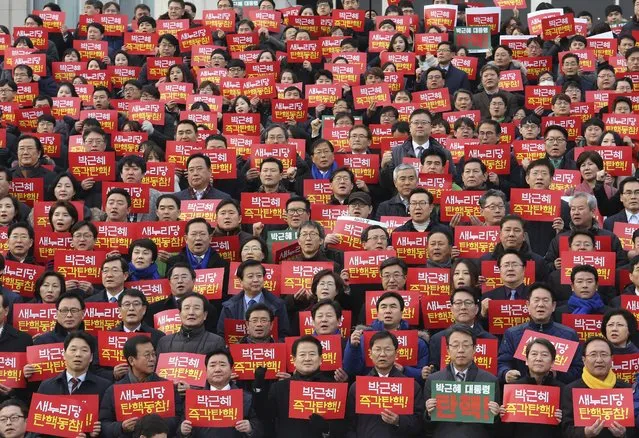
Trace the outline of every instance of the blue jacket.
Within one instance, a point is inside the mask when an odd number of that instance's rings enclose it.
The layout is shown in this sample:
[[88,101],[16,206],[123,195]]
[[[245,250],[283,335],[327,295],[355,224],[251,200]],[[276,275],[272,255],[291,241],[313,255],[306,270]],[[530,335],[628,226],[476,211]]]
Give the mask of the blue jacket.
[[[371,368],[366,367],[365,362],[365,355],[368,348],[365,349],[364,343],[360,342],[359,346],[352,346],[349,339],[345,348],[343,360],[343,369],[352,377],[359,375],[366,375],[370,372]],[[416,366],[405,366],[403,372],[405,376],[415,378],[420,384],[424,381],[421,376],[421,371],[424,366],[428,365],[429,359],[429,351],[428,344],[420,337],[418,337],[418,361]],[[384,330],[383,322],[375,320],[371,326],[371,330],[376,331]],[[401,320],[399,330],[409,330],[408,322]]]
[[[523,378],[528,375],[528,370],[524,361],[515,359],[514,355],[526,329],[573,341],[579,342],[578,336],[574,330],[568,327],[553,321],[543,325],[538,324],[531,321],[530,322],[507,329],[504,335],[499,349],[498,360],[498,377],[501,382],[505,382],[505,374],[510,370],[518,370]],[[580,343],[568,371],[564,373],[557,373],[557,379],[567,384],[573,382],[581,377],[583,366],[583,347]]]

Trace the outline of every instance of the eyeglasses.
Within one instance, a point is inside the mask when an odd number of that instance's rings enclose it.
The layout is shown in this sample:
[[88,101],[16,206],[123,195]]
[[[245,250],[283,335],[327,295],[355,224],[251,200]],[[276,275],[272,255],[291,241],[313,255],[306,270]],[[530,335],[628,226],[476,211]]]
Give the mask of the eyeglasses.
[[138,309],[142,307],[143,305],[143,303],[139,301],[134,301],[136,302],[130,302],[122,303],[121,306],[123,308],[133,308]]
[[334,181],[341,182],[346,182],[351,180],[350,176],[337,176],[333,178]]
[[566,140],[563,138],[547,138],[544,140],[548,143],[553,144],[562,144],[566,143]]
[[467,350],[472,348],[474,344],[470,343],[462,343],[460,344],[454,344],[448,345],[448,349],[452,351],[452,350],[456,351],[463,350]]
[[634,190],[636,191],[624,191],[622,194],[625,196],[639,196],[639,190]]
[[427,126],[431,125],[431,121],[414,120],[410,122],[410,123],[416,126]]
[[512,263],[505,263],[500,266],[500,268],[505,269],[521,267],[523,266],[523,264],[514,262],[510,262]]
[[604,360],[611,358],[611,354],[607,352],[592,352],[585,355],[591,360],[595,360],[599,358],[603,359]]
[[117,268],[103,268],[102,270],[102,274],[107,274],[111,273],[116,274],[124,272],[121,269]]
[[300,239],[312,239],[316,238],[320,236],[319,233],[315,232],[310,232],[308,233],[301,233],[299,236]]
[[307,212],[307,210],[303,208],[298,208],[296,209],[287,209],[286,212],[287,214],[292,215],[301,215]]
[[0,417],[0,423],[14,423],[21,419],[25,418],[24,416],[15,414],[17,415],[13,415],[6,417]]
[[488,209],[492,211],[496,211],[505,210],[505,205],[503,204],[489,204],[491,205],[486,205],[484,208]]
[[369,236],[367,240],[368,241],[386,241],[389,239],[384,235],[380,235],[378,236]]
[[396,280],[404,277],[403,273],[399,273],[398,272],[394,273],[386,273],[381,275],[381,278],[385,280],[394,279]]
[[428,201],[416,201],[412,202],[409,202],[409,206],[414,207],[426,207],[429,205],[430,205]]
[[251,323],[255,324],[260,323],[265,324],[270,322],[270,319],[268,318],[252,318],[248,320],[250,324]]
[[82,312],[82,309],[74,308],[64,308],[56,310],[58,313],[64,315],[70,314],[75,316],[76,315],[81,312]]
[[390,347],[383,347],[385,348],[379,347],[375,347],[371,350],[374,354],[378,355],[383,353],[387,355],[388,355],[392,354],[395,350],[394,348]]
[[455,301],[452,303],[453,307],[459,308],[466,307],[468,308],[473,306],[474,304],[475,306],[475,302],[471,300],[457,300],[459,301]]

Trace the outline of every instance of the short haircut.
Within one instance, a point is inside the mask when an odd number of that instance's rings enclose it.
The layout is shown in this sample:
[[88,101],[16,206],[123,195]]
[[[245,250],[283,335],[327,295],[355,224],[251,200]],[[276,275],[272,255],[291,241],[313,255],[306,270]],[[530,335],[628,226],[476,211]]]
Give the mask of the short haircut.
[[540,159],[534,160],[531,162],[526,170],[526,176],[528,176],[534,167],[545,167],[548,169],[551,179],[554,175],[555,171],[555,169],[551,161],[547,158],[542,158]]
[[552,302],[556,302],[556,293],[548,283],[537,281],[527,287],[528,296],[530,297],[535,290],[542,289],[548,291],[551,296],[551,298]]
[[330,299],[326,298],[319,301],[312,306],[311,311],[311,315],[313,319],[314,319],[318,309],[324,306],[331,306],[334,310],[336,314],[337,320],[341,319],[342,313],[342,309],[339,303]]
[[480,207],[483,208],[486,206],[487,199],[490,197],[499,197],[504,203],[505,206],[507,202],[507,200],[505,195],[501,190],[493,189],[489,189],[481,195],[478,202]]
[[22,400],[15,398],[10,398],[0,403],[0,410],[1,410],[7,407],[11,407],[14,406],[19,408],[22,414],[25,418],[25,421],[28,415],[28,407]]
[[429,204],[432,205],[434,201],[434,196],[427,190],[422,187],[417,187],[413,189],[412,189],[408,196],[408,200],[409,202],[413,195],[420,194],[424,194],[427,196]]
[[501,264],[501,262],[504,257],[508,255],[515,255],[521,262],[525,267],[525,262],[522,256],[517,250],[511,249],[505,249],[502,254],[498,257],[497,264],[499,267]]
[[573,267],[570,277],[571,281],[571,283],[574,283],[576,275],[579,273],[584,272],[589,273],[593,275],[596,283],[598,282],[599,278],[596,268],[590,265],[580,265]]
[[130,194],[126,189],[117,187],[113,188],[107,193],[105,201],[106,203],[112,195],[120,195],[124,197],[126,201],[128,207],[131,207],[132,203],[132,199]]
[[250,307],[245,313],[245,321],[248,321],[253,313],[257,311],[264,311],[268,313],[270,322],[274,321],[275,316],[273,311],[270,307],[263,303],[259,302]]
[[602,321],[601,329],[603,334],[607,339],[607,328],[606,326],[610,320],[614,316],[622,316],[625,320],[627,324],[628,328],[629,337],[631,337],[636,333],[637,329],[637,321],[634,315],[629,311],[625,309],[612,309],[605,314]]
[[369,341],[369,349],[372,349],[375,343],[380,340],[386,339],[390,339],[394,347],[397,351],[399,344],[397,337],[392,333],[388,331],[384,330],[377,332],[372,335]]
[[568,139],[569,136],[567,131],[564,127],[557,125],[548,125],[550,126],[546,127],[543,133],[543,136],[546,137],[550,131],[557,131],[561,133],[564,138],[564,139]]
[[387,242],[387,244],[390,237],[387,228],[383,227],[379,225],[371,225],[366,228],[362,231],[361,238],[361,242],[365,242],[369,240],[369,233],[374,230],[382,230],[386,236]]
[[[211,168],[211,162],[210,157],[202,153],[196,153],[191,155],[190,155],[186,162],[186,166],[188,169],[189,164],[195,159],[200,158],[204,160],[206,168],[209,169]],[[197,132],[197,127],[195,128],[196,132]]]
[[387,291],[382,294],[379,298],[376,304],[376,308],[379,312],[379,307],[381,302],[386,299],[391,298],[397,299],[400,305],[400,310],[403,312],[405,305],[404,299],[403,298],[399,293],[392,291]]
[[158,197],[156,203],[156,209],[158,208],[161,201],[165,199],[169,199],[173,200],[176,204],[178,209],[179,210],[181,206],[181,200],[174,195],[172,194],[163,194]]
[[448,331],[446,335],[446,343],[448,347],[450,344],[450,339],[453,333],[461,333],[467,335],[471,337],[473,346],[476,345],[477,337],[470,327],[466,325],[462,324],[454,324]]
[[459,293],[466,293],[472,296],[475,304],[479,304],[480,300],[480,297],[478,292],[477,289],[469,287],[463,286],[465,287],[458,287],[452,290],[450,295],[450,299],[451,305],[455,299],[455,295]]
[[123,299],[128,296],[129,297],[136,298],[140,299],[144,307],[148,307],[148,301],[146,297],[142,291],[138,289],[132,288],[125,288],[118,298],[118,304],[121,308]]
[[202,295],[198,293],[194,292],[187,292],[178,302],[178,308],[180,312],[181,312],[184,301],[189,298],[194,297],[202,301],[203,307],[203,311],[208,312],[210,305],[210,304],[206,298]]
[[610,350],[611,355],[614,351],[614,347],[612,343],[607,339],[601,336],[592,336],[585,342],[583,348],[583,352],[584,356],[586,355],[586,351],[588,347],[592,342],[599,341],[603,342],[607,344]]
[[189,233],[190,226],[197,223],[202,223],[206,225],[207,227],[208,233],[211,234],[213,233],[213,229],[208,221],[202,217],[197,217],[188,221],[185,227],[185,234]]
[[582,236],[586,236],[592,241],[593,245],[594,245],[596,241],[595,236],[593,233],[587,230],[573,230],[568,238],[568,242],[569,246],[571,246],[575,238],[576,237],[581,235]]
[[311,335],[305,335],[295,340],[292,346],[292,355],[295,356],[297,355],[297,350],[299,345],[303,343],[312,343],[317,347],[318,353],[321,357],[322,351],[322,344],[318,339]]
[[64,350],[66,351],[70,343],[75,339],[80,339],[86,342],[90,349],[91,354],[94,354],[95,350],[95,341],[93,337],[85,331],[81,330],[75,330],[70,332],[69,332],[64,341]]
[[123,352],[124,358],[128,365],[128,358],[131,357],[137,358],[137,349],[138,345],[143,345],[147,344],[152,343],[151,338],[145,335],[137,335],[127,339],[123,347]]
[[175,269],[187,269],[190,275],[192,280],[195,280],[196,276],[195,270],[188,263],[184,262],[177,262],[167,271],[167,275],[166,276],[170,279]]
[[225,348],[218,348],[208,353],[205,358],[205,366],[208,367],[208,363],[211,357],[219,355],[224,356],[225,356],[228,361],[230,366],[233,367],[234,363],[234,361],[230,351]]
[[77,221],[71,228],[69,233],[73,234],[81,228],[85,226],[89,228],[89,230],[93,236],[94,240],[98,236],[98,232],[97,228],[91,221],[87,220]]
[[379,271],[380,272],[389,267],[394,266],[399,266],[401,269],[404,275],[407,275],[408,271],[408,265],[401,259],[397,257],[389,257],[380,264]]
[[129,265],[127,261],[120,255],[113,255],[105,258],[101,265],[101,269],[104,269],[104,266],[108,263],[115,262],[119,262],[121,268],[123,272],[127,273],[129,270]]
[[259,266],[261,269],[263,276],[266,272],[266,270],[261,262],[254,260],[249,259],[241,263],[240,264],[237,269],[236,274],[237,278],[242,279],[243,279],[244,271],[248,268]]
[[157,414],[148,414],[139,418],[136,423],[133,434],[133,438],[139,438],[142,436],[149,438],[155,437],[156,435],[169,434],[169,428],[165,420]]
[[517,215],[511,214],[507,214],[501,219],[500,224],[500,228],[502,228],[505,223],[509,221],[515,221],[519,222],[523,229],[524,226],[525,228],[526,223],[524,219]]

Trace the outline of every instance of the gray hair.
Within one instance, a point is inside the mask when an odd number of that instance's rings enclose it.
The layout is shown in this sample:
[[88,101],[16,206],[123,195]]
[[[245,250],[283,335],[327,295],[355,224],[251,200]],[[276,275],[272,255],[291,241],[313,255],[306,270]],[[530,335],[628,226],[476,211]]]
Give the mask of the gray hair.
[[572,202],[576,199],[577,199],[581,198],[586,199],[588,206],[591,211],[594,211],[597,207],[597,202],[596,198],[592,195],[588,193],[582,192],[576,192],[573,196],[568,205],[572,205]]
[[417,171],[413,165],[405,163],[402,163],[394,168],[393,173],[393,179],[394,183],[398,178],[399,172],[406,170],[412,170],[414,173],[417,179],[418,175]]
[[325,231],[322,225],[319,223],[315,221],[310,220],[301,224],[298,231],[301,235],[301,230],[304,228],[310,228],[314,229],[319,233],[319,237],[322,239],[326,238],[325,237]]
[[507,202],[505,194],[502,191],[494,189],[490,189],[480,196],[479,201],[478,201],[481,208],[485,208],[487,200],[490,197],[499,197],[503,202],[505,206]]

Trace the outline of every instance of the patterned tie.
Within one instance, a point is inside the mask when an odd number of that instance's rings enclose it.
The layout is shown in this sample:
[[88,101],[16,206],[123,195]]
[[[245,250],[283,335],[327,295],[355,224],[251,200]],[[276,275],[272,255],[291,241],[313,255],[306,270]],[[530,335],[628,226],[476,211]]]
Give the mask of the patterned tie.
[[465,374],[461,372],[457,372],[456,375],[455,379],[457,382],[461,382],[465,381]]
[[112,297],[109,299],[109,303],[117,303],[117,301],[118,301],[116,297]]
[[256,300],[252,299],[248,302],[247,310],[251,308],[257,303]]
[[418,146],[417,149],[417,154],[416,158],[421,158],[422,154],[424,150],[425,149],[421,146]]
[[81,382],[80,380],[74,377],[75,378],[71,378],[70,381],[72,384],[71,390],[71,394],[73,394],[78,388]]

